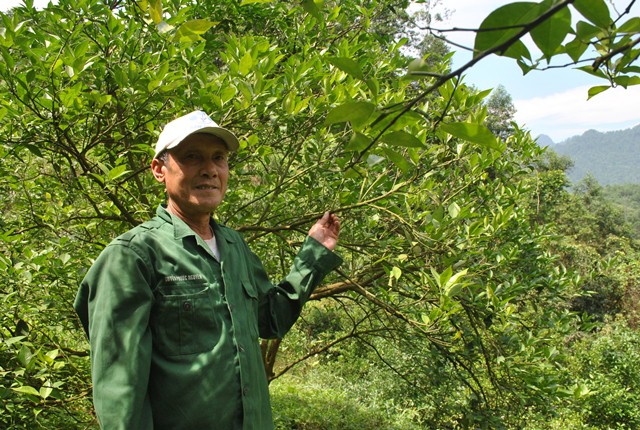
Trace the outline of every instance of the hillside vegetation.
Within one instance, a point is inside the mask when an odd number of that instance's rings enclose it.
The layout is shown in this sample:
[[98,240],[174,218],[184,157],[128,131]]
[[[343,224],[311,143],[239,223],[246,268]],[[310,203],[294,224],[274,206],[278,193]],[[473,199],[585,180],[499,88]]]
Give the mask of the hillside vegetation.
[[590,130],[579,136],[575,136],[550,147],[557,153],[568,156],[573,162],[574,166],[568,173],[569,178],[573,183],[577,183],[588,175],[592,175],[601,185],[628,184],[640,184],[640,139],[640,125],[629,129],[602,133],[594,130]]

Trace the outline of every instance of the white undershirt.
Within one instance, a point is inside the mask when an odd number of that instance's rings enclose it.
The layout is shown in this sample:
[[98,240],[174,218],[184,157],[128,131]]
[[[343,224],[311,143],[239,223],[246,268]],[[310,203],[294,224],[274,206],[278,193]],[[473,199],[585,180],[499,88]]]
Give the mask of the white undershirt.
[[220,260],[220,253],[218,248],[216,239],[214,234],[211,239],[205,241],[211,250],[215,258],[219,263]]

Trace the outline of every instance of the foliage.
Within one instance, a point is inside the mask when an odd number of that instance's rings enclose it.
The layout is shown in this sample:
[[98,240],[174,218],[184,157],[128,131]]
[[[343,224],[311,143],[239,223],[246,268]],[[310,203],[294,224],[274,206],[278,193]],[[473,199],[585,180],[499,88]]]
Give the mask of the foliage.
[[[581,400],[583,392],[569,389],[574,382],[560,370],[568,357],[558,345],[580,326],[568,301],[577,293],[576,280],[552,251],[553,237],[533,204],[539,189],[534,167],[542,152],[527,132],[515,126],[508,136],[495,136],[487,126],[486,92],[466,87],[458,78],[464,69],[451,71],[448,53],[432,39],[438,55],[412,61],[402,52],[407,40],[394,38],[405,16],[393,10],[406,2],[231,2],[62,0],[40,12],[27,5],[1,17],[0,45],[1,193],[6,205],[0,248],[0,290],[4,308],[0,349],[4,425],[16,427],[83,428],[96,424],[91,414],[87,346],[70,307],[77,285],[92,260],[112,237],[149,217],[162,199],[160,188],[146,171],[160,125],[180,113],[200,107],[241,137],[241,150],[231,161],[235,179],[217,218],[242,232],[275,278],[285,272],[308,224],[328,207],[343,217],[343,269],[319,289],[292,338],[268,345],[276,379],[321,353],[326,366],[341,366],[349,377],[367,376],[385,383],[390,380],[378,367],[396,376],[380,402],[365,411],[344,402],[332,403],[358,415],[341,426],[384,426],[399,411],[394,403],[387,415],[379,412],[383,404],[408,392],[405,406],[414,422],[432,427],[522,427],[526,409],[547,417],[551,407]],[[595,43],[604,50],[594,73],[608,76],[612,85],[634,84],[632,62],[636,21],[610,23],[608,11],[593,11],[576,0],[572,5],[592,23],[575,29],[577,49]],[[542,2],[516,23],[531,34],[547,58],[556,54],[570,1]],[[518,41],[524,32],[478,32],[476,62],[492,52],[523,53]],[[365,375],[350,360],[371,364],[375,369]],[[305,421],[318,422],[311,409]],[[482,28],[506,12],[501,9]]]
[[624,214],[625,222],[630,226],[632,236],[636,239],[640,239],[640,184],[628,184],[626,185],[609,185],[604,188],[604,194],[607,200],[616,208]]
[[510,95],[502,85],[498,85],[492,92],[486,103],[487,109],[487,118],[486,125],[492,133],[503,138],[506,138],[515,131],[512,125],[514,115],[516,111]]
[[271,385],[273,410],[276,429],[299,429],[352,430],[373,428],[388,430],[409,430],[422,428],[412,422],[411,416],[401,409],[394,407],[393,399],[380,399],[375,397],[375,393],[364,391],[363,387],[372,388],[365,380],[360,383],[348,383],[332,374],[321,370],[307,372],[304,378],[287,376],[277,380]]
[[631,429],[640,427],[640,415],[638,407],[640,388],[640,338],[637,330],[631,329],[622,321],[612,321],[602,331],[580,340],[573,347],[576,353],[571,372],[589,388],[590,392],[579,407],[584,417],[584,423],[597,428]]

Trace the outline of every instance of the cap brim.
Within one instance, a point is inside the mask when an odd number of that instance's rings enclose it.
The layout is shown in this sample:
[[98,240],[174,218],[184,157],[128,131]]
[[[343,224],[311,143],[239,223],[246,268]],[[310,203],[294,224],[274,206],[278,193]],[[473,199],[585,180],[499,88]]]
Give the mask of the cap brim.
[[221,139],[226,145],[228,150],[234,152],[238,150],[239,146],[239,142],[237,138],[234,134],[227,130],[221,127],[206,127],[201,129],[193,131],[193,132],[186,135],[180,140],[174,142],[166,147],[165,149],[171,149],[177,147],[181,143],[189,136],[199,133],[211,134]]

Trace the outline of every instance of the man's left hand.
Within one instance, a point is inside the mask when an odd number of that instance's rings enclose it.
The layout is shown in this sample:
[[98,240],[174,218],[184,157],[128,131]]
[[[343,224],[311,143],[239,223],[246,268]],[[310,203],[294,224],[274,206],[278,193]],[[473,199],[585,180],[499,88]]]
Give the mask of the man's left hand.
[[330,250],[334,250],[337,244],[340,227],[340,222],[338,216],[328,211],[310,228],[308,235],[316,240]]

